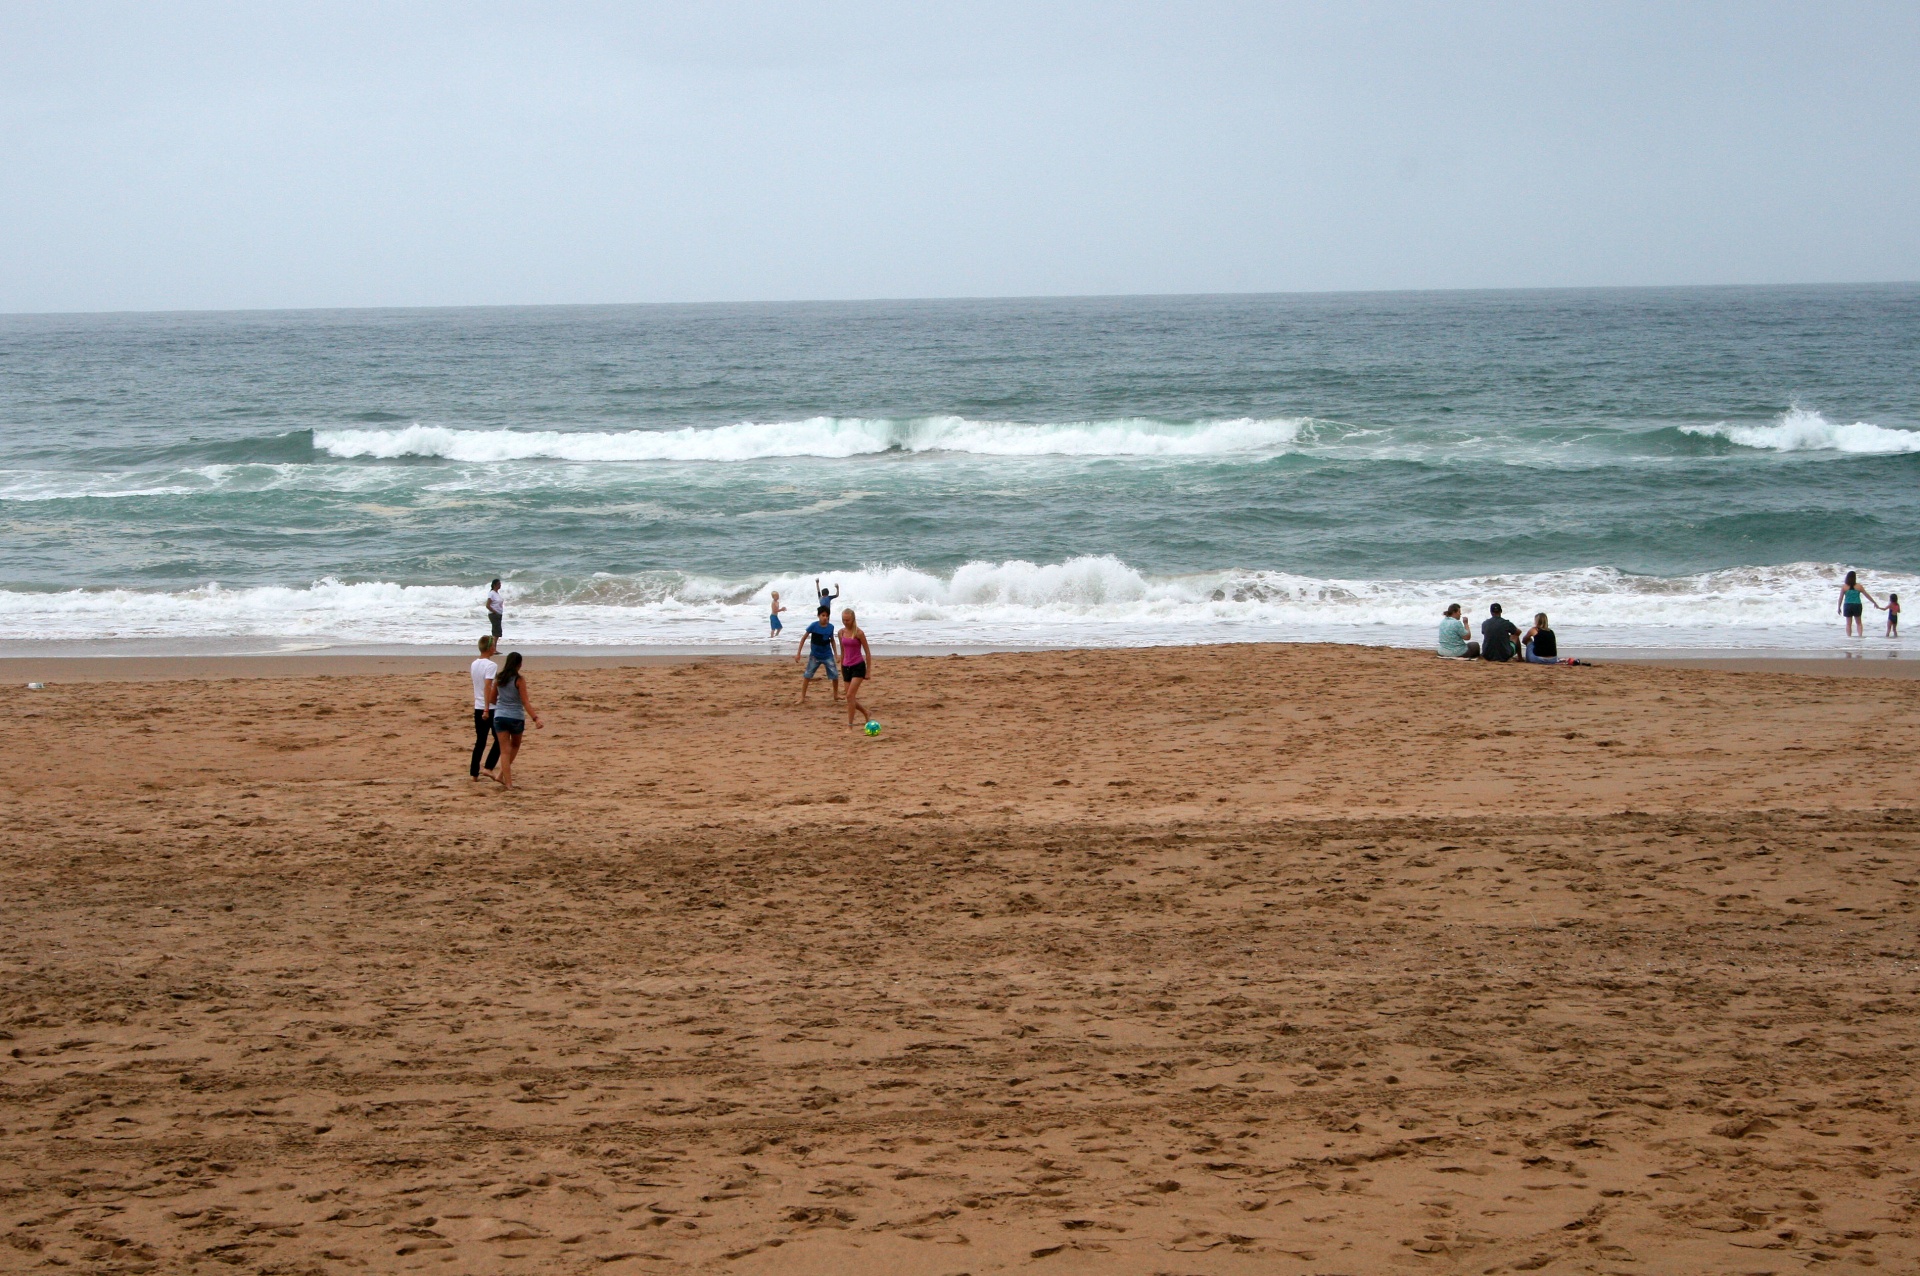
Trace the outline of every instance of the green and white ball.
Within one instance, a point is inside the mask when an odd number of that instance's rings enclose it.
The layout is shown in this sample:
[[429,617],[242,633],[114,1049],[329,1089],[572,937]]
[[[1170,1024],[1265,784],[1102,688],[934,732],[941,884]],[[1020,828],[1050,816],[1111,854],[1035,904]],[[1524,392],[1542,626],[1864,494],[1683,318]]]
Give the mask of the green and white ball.
[[881,724],[876,720],[869,719],[864,725],[864,731],[867,736],[871,737],[880,735],[881,729]]

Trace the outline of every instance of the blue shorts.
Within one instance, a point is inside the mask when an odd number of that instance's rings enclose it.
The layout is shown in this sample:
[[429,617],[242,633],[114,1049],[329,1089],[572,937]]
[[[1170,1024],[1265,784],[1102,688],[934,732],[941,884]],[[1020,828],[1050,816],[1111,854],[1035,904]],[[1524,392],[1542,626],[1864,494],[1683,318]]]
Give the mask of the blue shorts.
[[493,729],[496,735],[501,734],[508,734],[521,735],[525,729],[525,719],[509,717],[504,718],[496,716],[493,720]]
[[815,654],[810,654],[805,669],[804,677],[807,681],[812,679],[819,668],[824,667],[830,680],[837,682],[840,676],[835,662],[831,655],[825,657]]
[[783,626],[778,614],[770,614],[770,625],[771,631],[776,633],[782,630]]

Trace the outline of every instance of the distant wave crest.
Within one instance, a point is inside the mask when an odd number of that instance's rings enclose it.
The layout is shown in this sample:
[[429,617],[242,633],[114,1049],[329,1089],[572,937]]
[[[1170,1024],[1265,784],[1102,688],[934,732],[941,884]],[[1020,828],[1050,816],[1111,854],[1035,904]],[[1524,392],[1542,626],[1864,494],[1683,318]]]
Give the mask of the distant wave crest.
[[1734,425],[1722,422],[1711,426],[1681,426],[1682,432],[1697,436],[1724,438],[1740,446],[1781,452],[1830,451],[1858,454],[1898,454],[1920,452],[1920,431],[1884,427],[1866,422],[1834,424],[1817,411],[1794,407],[1770,425]]
[[592,432],[457,429],[418,424],[396,429],[342,429],[313,431],[314,450],[342,458],[434,457],[471,463],[542,459],[584,462],[735,461],[785,457],[842,458],[891,452],[946,452],[998,456],[1200,456],[1272,452],[1295,443],[1304,419],[1239,419],[1183,423],[1128,419],[1036,424],[971,420],[953,415],[905,419],[818,417],[802,420],[660,430]]

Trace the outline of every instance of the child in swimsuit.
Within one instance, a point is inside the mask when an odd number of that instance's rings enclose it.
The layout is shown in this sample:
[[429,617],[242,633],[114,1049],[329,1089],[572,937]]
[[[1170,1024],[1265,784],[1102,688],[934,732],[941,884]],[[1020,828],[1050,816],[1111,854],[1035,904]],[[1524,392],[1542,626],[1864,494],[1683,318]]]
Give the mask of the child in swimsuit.
[[1900,608],[1899,597],[1897,593],[1890,593],[1888,603],[1885,609],[1887,613],[1886,635],[1889,639],[1897,637]]
[[770,638],[777,638],[783,629],[780,613],[786,610],[780,602],[780,594],[775,590],[771,596],[770,627]]

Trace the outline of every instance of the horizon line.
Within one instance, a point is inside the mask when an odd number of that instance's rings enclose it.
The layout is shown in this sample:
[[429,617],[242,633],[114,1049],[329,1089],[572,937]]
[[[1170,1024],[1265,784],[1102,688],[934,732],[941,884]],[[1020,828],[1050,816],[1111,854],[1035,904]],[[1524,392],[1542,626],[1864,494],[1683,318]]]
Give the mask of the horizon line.
[[1920,286],[1920,280],[1842,281],[1772,283],[1606,284],[1468,287],[1313,289],[1199,292],[967,294],[825,298],[674,301],[488,302],[476,303],[140,308],[0,311],[0,319],[218,315],[263,315],[585,309],[771,307],[934,304],[968,302],[1061,302],[1070,301],[1191,300],[1225,298],[1393,297],[1446,295],[1769,291],[1803,289],[1893,289]]

